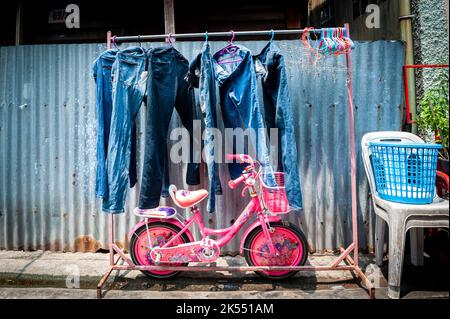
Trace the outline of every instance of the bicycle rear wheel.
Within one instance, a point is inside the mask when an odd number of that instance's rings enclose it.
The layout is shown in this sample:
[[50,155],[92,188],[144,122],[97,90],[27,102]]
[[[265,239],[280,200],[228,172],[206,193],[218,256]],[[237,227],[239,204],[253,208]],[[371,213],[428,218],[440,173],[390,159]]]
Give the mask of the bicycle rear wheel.
[[[151,255],[150,247],[148,238],[147,227],[143,224],[133,235],[130,242],[130,253],[132,261],[137,265],[154,265]],[[178,233],[182,230],[180,228],[172,224],[163,222],[148,223],[148,228],[150,235],[150,239],[152,243],[152,247],[158,246],[162,246]],[[176,271],[140,271],[151,278],[164,279],[170,278],[180,273]],[[190,242],[188,236],[184,233],[178,238],[177,238],[171,246],[176,246],[181,244]],[[160,264],[163,266],[187,266],[187,263],[171,263],[169,264]]]

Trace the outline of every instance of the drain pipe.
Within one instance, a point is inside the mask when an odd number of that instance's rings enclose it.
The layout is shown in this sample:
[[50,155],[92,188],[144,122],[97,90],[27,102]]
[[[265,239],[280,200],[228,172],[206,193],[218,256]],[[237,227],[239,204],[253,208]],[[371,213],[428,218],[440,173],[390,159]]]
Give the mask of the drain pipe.
[[[414,49],[413,44],[412,21],[415,15],[411,15],[411,0],[400,0],[400,18],[399,16],[401,35],[401,40],[406,44],[405,51],[405,64],[410,65],[414,64]],[[416,99],[415,76],[414,69],[407,69],[408,87],[408,92],[410,104],[410,110],[412,121],[411,131],[413,134],[417,134],[417,125],[415,121],[417,113],[416,103]]]

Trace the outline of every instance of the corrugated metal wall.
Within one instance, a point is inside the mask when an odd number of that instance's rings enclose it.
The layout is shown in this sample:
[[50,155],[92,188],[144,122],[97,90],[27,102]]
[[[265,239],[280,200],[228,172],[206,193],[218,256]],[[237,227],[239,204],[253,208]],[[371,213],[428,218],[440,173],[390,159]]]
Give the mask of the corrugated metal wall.
[[[107,248],[107,220],[94,196],[96,149],[96,108],[94,96],[94,82],[91,76],[91,64],[105,46],[95,44],[0,47],[0,249],[36,249],[94,251],[100,248]],[[298,139],[299,163],[305,207],[303,212],[289,216],[290,220],[300,225],[307,235],[311,250],[333,249],[351,242],[351,214],[347,112],[345,84],[345,57],[327,57],[314,66],[310,64],[299,41],[279,41],[279,45],[286,57]],[[379,130],[399,130],[401,125],[403,45],[398,42],[357,43],[353,56],[353,72],[357,143],[365,132]],[[358,147],[358,165],[360,246],[364,249],[373,247],[373,219],[365,177]],[[225,195],[217,197],[219,208],[216,214],[204,216],[209,227],[228,227],[238,215],[244,204],[238,191],[229,191],[224,183]],[[130,212],[137,204],[139,185],[128,195],[128,212],[117,219],[117,240],[125,244],[125,233],[138,221]],[[201,42],[180,42],[175,45],[189,60],[201,49]],[[183,188],[184,166],[175,164],[171,169],[172,182]],[[265,42],[241,42],[256,53],[264,46]],[[141,137],[143,133],[145,107],[142,107],[139,120]],[[225,247],[227,251],[238,251],[238,240]],[[223,167],[221,173],[223,182],[228,180],[228,171]],[[142,137],[138,157],[142,163],[143,147]],[[220,49],[224,42],[212,43],[213,49]],[[178,125],[178,118],[174,115],[172,127]]]

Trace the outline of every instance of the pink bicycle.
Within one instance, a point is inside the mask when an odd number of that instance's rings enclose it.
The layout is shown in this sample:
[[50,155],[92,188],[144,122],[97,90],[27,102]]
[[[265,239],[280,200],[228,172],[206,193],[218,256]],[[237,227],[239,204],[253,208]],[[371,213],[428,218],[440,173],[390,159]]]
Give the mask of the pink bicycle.
[[[244,255],[249,266],[302,266],[307,260],[307,246],[305,236],[299,228],[288,222],[281,220],[280,215],[288,213],[290,209],[286,196],[283,173],[274,173],[276,186],[269,186],[264,182],[265,178],[261,172],[261,164],[257,172],[253,159],[249,155],[227,155],[229,159],[237,160],[248,164],[240,177],[227,183],[233,189],[243,182],[245,186],[242,192],[242,197],[248,190],[251,200],[232,226],[225,229],[212,229],[205,227],[197,205],[208,196],[208,192],[204,190],[192,191],[179,190],[172,184],[169,192],[175,204],[181,208],[190,209],[191,217],[185,219],[177,215],[176,210],[172,207],[160,207],[148,210],[135,209],[135,214],[145,218],[129,232],[131,258],[136,265],[149,265],[186,266],[191,262],[212,263],[219,257],[221,248],[233,239],[252,216],[256,214],[256,219],[245,231],[241,239],[240,250]],[[294,275],[297,271],[286,270],[280,271],[265,270],[256,272],[261,276],[273,279],[282,279]],[[141,271],[152,278],[167,278],[177,275],[177,271],[156,271]],[[202,237],[200,241],[195,241],[189,229],[194,223],[198,226]]]

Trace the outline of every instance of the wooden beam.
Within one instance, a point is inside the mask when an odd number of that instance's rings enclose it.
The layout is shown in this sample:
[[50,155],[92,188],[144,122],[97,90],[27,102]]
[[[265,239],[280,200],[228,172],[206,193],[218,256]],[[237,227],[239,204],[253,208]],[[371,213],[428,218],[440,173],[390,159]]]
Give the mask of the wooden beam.
[[15,45],[19,45],[22,44],[23,32],[23,0],[18,0],[16,6],[16,17],[15,36]]
[[298,1],[289,0],[287,1],[286,12],[286,27],[289,29],[297,29],[301,28],[301,17],[300,6]]
[[164,0],[164,13],[165,29],[165,33],[167,34],[171,33],[175,33],[175,23],[174,4],[174,0]]

